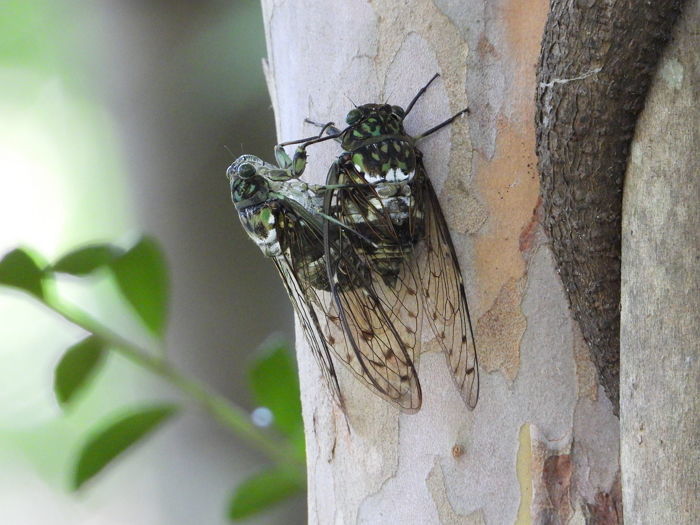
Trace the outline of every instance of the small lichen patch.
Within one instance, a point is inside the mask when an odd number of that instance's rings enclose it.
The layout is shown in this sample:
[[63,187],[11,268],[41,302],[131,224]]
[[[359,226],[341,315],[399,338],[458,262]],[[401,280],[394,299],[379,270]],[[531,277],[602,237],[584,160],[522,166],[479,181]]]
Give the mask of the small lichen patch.
[[508,280],[501,289],[494,303],[488,311],[478,319],[476,326],[477,347],[484,350],[479,355],[480,363],[485,371],[490,372],[500,370],[509,381],[514,381],[517,376],[520,364],[520,342],[527,326],[527,321],[521,309],[521,304],[525,287],[525,278]]

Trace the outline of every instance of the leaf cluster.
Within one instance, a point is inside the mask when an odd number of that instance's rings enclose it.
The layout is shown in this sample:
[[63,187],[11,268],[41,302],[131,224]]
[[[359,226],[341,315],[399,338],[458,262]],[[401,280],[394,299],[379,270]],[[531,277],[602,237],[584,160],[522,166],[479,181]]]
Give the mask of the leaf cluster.
[[[255,402],[272,414],[271,428],[261,429],[254,424],[246,410],[207,389],[172,366],[161,348],[145,348],[66,301],[56,292],[55,279],[58,273],[84,277],[98,271],[107,271],[117,284],[119,291],[143,326],[163,345],[167,325],[169,294],[168,266],[158,245],[152,238],[143,237],[127,250],[110,244],[94,244],[75,249],[49,264],[40,254],[25,248],[18,248],[6,254],[0,261],[0,285],[21,290],[73,323],[85,329],[88,335],[65,350],[54,371],[54,392],[59,403],[66,411],[88,393],[91,383],[113,352],[121,353],[131,361],[165,380],[252,446],[266,453],[273,462],[270,466],[246,479],[233,492],[227,513],[232,520],[245,518],[305,490],[305,454],[298,379],[289,347],[279,342],[270,342],[257,352],[249,367],[249,381]],[[154,402],[127,407],[97,423],[87,434],[74,462],[70,485],[76,491],[182,410],[178,404]]]

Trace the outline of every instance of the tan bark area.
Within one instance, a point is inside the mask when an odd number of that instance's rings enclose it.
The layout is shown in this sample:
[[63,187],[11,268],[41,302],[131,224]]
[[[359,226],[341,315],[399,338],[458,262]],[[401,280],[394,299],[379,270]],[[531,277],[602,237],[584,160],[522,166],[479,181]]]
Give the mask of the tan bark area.
[[[350,432],[339,409],[333,406],[302,336],[297,341],[307,442],[310,523],[486,523],[554,523],[549,516],[584,520],[584,508],[612,490],[618,473],[618,426],[607,397],[597,394],[589,357],[571,315],[538,221],[538,181],[534,151],[534,108],[535,68],[548,2],[425,0],[303,0],[297,1],[267,0],[263,2],[268,44],[267,76],[276,113],[280,141],[311,135],[313,129],[303,125],[303,118],[341,123],[352,104],[383,101],[404,106],[435,72],[442,73],[405,122],[409,133],[419,133],[469,105],[471,114],[421,143],[427,171],[439,194],[463,270],[481,362],[481,397],[475,411],[468,412],[453,384],[443,356],[426,340],[419,370],[424,399],[418,414],[404,415],[368,391],[340,366],[339,377],[346,400]],[[339,148],[332,143],[311,151],[309,178],[320,183]],[[554,497],[558,511],[545,512]]]
[[690,524],[700,520],[700,350],[700,157],[697,152],[700,141],[700,40],[697,29],[700,25],[700,1],[689,3],[662,60],[636,131],[626,176],[623,210],[621,348],[621,430],[623,476],[622,480],[626,522],[634,524],[659,523]]

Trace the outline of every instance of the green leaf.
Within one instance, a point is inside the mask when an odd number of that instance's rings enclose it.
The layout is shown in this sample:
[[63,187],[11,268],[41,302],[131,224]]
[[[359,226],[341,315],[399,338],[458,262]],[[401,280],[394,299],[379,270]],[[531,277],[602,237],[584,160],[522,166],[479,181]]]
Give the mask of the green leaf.
[[168,294],[168,281],[166,265],[161,251],[153,239],[144,237],[136,245],[114,261],[111,265],[121,292],[147,327],[158,335],[163,335],[166,322]]
[[70,347],[63,356],[55,369],[54,378],[54,390],[60,405],[67,405],[79,391],[84,387],[100,365],[106,353],[105,344],[94,336],[90,336]]
[[60,258],[53,266],[53,271],[77,275],[86,275],[98,268],[109,264],[123,253],[123,250],[109,244],[96,244],[83,247],[73,251]]
[[115,420],[99,428],[93,432],[80,452],[73,476],[72,487],[76,490],[98,473],[115,458],[153,430],[161,423],[175,413],[177,408],[171,405],[161,405],[152,407],[136,409],[120,416]]
[[27,250],[18,248],[6,254],[0,262],[0,284],[18,288],[34,295],[43,301],[44,298],[43,280],[44,273],[38,262],[39,257],[35,254]]
[[274,416],[277,428],[288,436],[297,436],[303,432],[303,423],[301,415],[301,404],[298,377],[292,354],[285,343],[277,343],[266,347],[262,350],[261,354],[251,365],[249,375],[254,396],[257,403],[270,409]]
[[258,473],[241,483],[237,488],[231,500],[228,515],[231,520],[238,520],[248,517],[261,511],[304,490],[305,486],[304,480],[292,472],[277,468],[273,468]]

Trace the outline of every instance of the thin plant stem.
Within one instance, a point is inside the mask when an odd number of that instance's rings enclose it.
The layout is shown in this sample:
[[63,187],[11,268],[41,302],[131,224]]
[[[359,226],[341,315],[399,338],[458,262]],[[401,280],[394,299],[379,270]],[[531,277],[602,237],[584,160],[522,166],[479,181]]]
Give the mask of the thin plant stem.
[[155,357],[149,351],[112,330],[79,308],[61,299],[50,280],[44,280],[45,304],[52,310],[68,321],[95,335],[113,348],[117,352],[134,363],[162,378],[199,405],[215,419],[251,445],[261,451],[277,463],[295,467],[305,475],[305,466],[290,446],[277,440],[263,432],[253,425],[244,409],[222,396],[212,392],[201,383],[187,376],[173,366],[161,355]]

